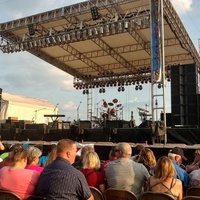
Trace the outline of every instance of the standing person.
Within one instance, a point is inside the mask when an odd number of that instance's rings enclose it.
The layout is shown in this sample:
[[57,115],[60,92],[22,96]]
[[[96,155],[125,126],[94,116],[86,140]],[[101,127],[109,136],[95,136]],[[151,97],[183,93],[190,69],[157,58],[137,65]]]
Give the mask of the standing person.
[[158,160],[156,167],[156,170],[155,175],[150,177],[148,181],[148,186],[147,186],[149,191],[165,193],[170,195],[171,196],[175,199],[180,200],[182,200],[182,195],[183,197],[182,190],[182,182],[178,179],[174,178],[176,177],[176,171],[173,165],[171,160],[168,157],[164,156]]
[[0,189],[2,190],[6,190],[11,191],[15,193],[20,196],[23,200],[27,199],[30,196],[35,192],[35,188],[39,178],[39,173],[33,170],[24,169],[27,163],[27,152],[21,148],[20,150],[16,148],[13,153],[14,154],[12,158],[13,162],[12,161],[12,166],[6,166],[0,169]]
[[98,189],[103,193],[105,192],[105,185],[104,178],[102,173],[98,171],[100,168],[100,160],[98,154],[95,152],[88,152],[83,159],[83,169],[80,169],[80,170],[84,175],[86,179],[89,186],[92,186]]
[[80,199],[87,200],[94,200],[86,180],[83,174],[72,166],[74,162],[76,155],[76,151],[77,149],[75,144],[72,140],[68,139],[63,139],[58,142],[57,147],[57,157],[55,160],[45,167],[40,176],[36,191],[36,195],[50,198],[53,200],[58,200],[62,199],[71,200],[76,200]]
[[144,166],[143,164],[137,163],[131,160],[130,157],[132,153],[132,151],[131,146],[127,143],[118,143],[115,150],[116,154],[117,160],[114,161],[109,163],[106,169],[106,176],[108,188],[124,189],[130,191],[131,191],[139,198],[142,192],[143,187],[145,183],[150,176],[147,170]]
[[169,151],[168,156],[171,159],[174,166],[176,170],[177,178],[182,181],[183,186],[183,190],[186,191],[188,187],[189,182],[189,178],[188,174],[185,170],[180,167],[180,164],[181,166],[183,160],[187,160],[187,159],[184,155],[184,153],[182,149],[178,147],[175,147]]

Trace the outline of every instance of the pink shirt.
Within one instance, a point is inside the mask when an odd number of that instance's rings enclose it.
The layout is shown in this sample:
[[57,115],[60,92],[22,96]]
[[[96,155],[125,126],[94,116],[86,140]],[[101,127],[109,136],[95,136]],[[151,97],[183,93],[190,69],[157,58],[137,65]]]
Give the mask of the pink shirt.
[[38,172],[39,174],[43,171],[44,167],[42,167],[35,165],[28,165],[24,168],[27,169],[34,170]]
[[0,169],[0,189],[5,190],[11,191],[15,193],[20,196],[23,200],[26,199],[35,192],[35,188],[38,181],[39,175],[39,173],[33,170],[23,169],[17,169],[12,167],[6,166]]

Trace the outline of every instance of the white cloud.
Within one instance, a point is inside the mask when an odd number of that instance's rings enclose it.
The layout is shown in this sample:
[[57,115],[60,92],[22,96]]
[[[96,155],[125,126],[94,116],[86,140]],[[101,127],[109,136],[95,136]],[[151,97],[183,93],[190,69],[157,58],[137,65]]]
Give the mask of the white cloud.
[[175,9],[178,13],[179,14],[181,15],[186,13],[192,10],[192,8],[193,0],[171,0],[171,2],[173,5]]

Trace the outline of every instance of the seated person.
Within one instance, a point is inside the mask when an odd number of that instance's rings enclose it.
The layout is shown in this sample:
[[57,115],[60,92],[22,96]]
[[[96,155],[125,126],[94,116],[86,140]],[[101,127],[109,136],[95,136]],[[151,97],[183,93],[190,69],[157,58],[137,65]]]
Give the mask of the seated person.
[[199,169],[200,165],[200,149],[196,149],[195,151],[195,155],[194,160],[191,164],[186,166],[186,171],[189,173],[193,171],[194,170],[195,170]]
[[167,156],[162,156],[158,161],[156,167],[155,175],[150,177],[148,180],[148,190],[154,192],[158,192],[165,193],[171,195],[174,199],[181,200],[182,200],[182,183],[179,179],[175,178],[176,174],[176,171],[172,162]]
[[44,165],[44,167],[48,165],[53,161],[56,159],[57,155],[57,146],[54,146],[49,154],[49,156],[47,160]]
[[189,175],[189,187],[191,187],[195,186],[196,187],[200,187],[200,169],[196,169],[198,170],[193,170]]
[[23,148],[22,147],[20,144],[13,144],[12,146],[11,144],[9,151],[8,156],[4,158],[2,162],[0,162],[0,169],[5,166],[8,166],[12,164],[13,160],[14,152]]
[[156,159],[152,150],[148,148],[144,147],[146,148],[144,148],[141,150],[137,161],[138,163],[142,163],[147,169],[150,175],[153,175],[154,173],[154,169],[156,165]]
[[93,195],[92,195],[85,178],[83,174],[72,166],[72,162],[73,164],[75,159],[77,149],[75,143],[71,140],[67,139],[63,139],[58,142],[57,147],[57,158],[44,168],[44,169],[40,175],[35,195],[40,196],[44,196],[51,199],[70,199],[76,200],[80,199],[89,200],[94,200]]
[[81,150],[81,155],[79,160],[73,163],[73,165],[76,169],[80,169],[83,168],[83,164],[82,161],[85,155],[89,152],[94,152],[95,151],[94,148],[88,145],[86,146],[84,146]]
[[100,168],[100,160],[98,154],[95,152],[88,152],[83,159],[83,169],[80,169],[80,170],[84,175],[86,179],[89,186],[91,186],[95,187],[101,191],[103,193],[105,192],[105,188],[104,177],[102,173],[98,171]]
[[188,174],[181,166],[183,160],[187,161],[186,160],[188,159],[184,156],[184,154],[183,150],[179,147],[175,147],[169,151],[168,156],[171,159],[176,171],[176,178],[177,178],[182,181],[183,186],[183,190],[186,191],[188,187],[189,182],[189,178]]
[[150,176],[145,166],[142,164],[135,162],[130,159],[132,153],[132,149],[129,143],[121,142],[122,143],[118,143],[115,150],[116,154],[117,160],[113,161],[109,163],[106,169],[106,177],[108,188],[124,189],[132,192],[139,198],[141,194],[143,191],[143,187],[145,183],[149,177]]
[[39,173],[33,170],[31,170],[23,169],[26,167],[27,163],[27,152],[21,148],[22,149],[16,149],[14,152],[12,166],[6,166],[0,169],[0,190],[6,190],[11,191],[15,193],[20,196],[23,200],[27,199],[29,196],[33,195],[37,183],[39,178]]
[[29,147],[27,150],[27,155],[28,157],[26,169],[34,170],[36,171],[40,174],[44,168],[39,166],[38,161],[39,161],[39,157],[40,157],[42,153],[40,149],[36,147]]

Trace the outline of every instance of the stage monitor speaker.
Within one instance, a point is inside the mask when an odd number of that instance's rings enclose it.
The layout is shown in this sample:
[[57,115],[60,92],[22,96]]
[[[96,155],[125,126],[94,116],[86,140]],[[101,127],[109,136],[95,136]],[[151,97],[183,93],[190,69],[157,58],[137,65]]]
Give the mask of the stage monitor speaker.
[[80,131],[82,129],[86,129],[91,128],[91,122],[89,121],[80,121]]
[[[166,113],[166,125],[167,127],[171,127],[172,123],[172,114],[170,113]],[[161,121],[165,120],[164,119],[164,114],[162,113],[161,112],[160,117]]]

